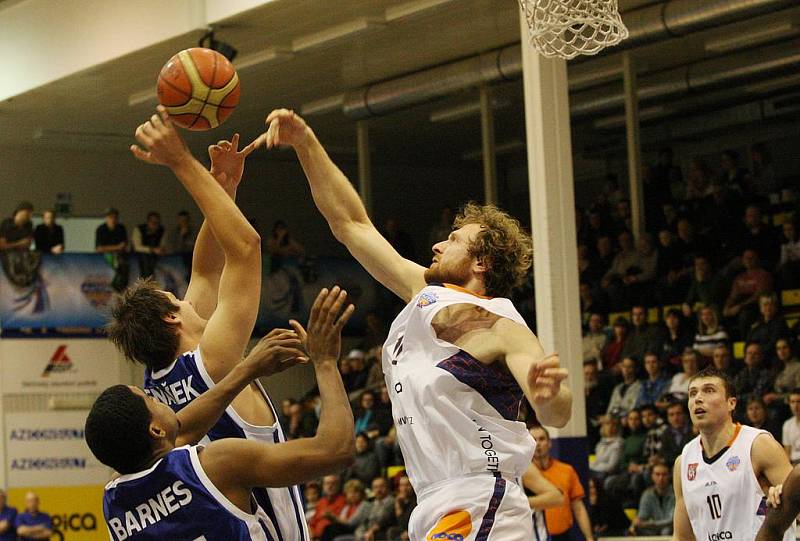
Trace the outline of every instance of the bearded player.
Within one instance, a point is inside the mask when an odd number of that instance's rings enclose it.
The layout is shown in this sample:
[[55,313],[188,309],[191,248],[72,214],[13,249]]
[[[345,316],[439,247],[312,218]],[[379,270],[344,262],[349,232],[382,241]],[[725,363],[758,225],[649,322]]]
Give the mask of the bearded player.
[[[769,487],[782,483],[792,469],[784,450],[769,432],[733,422],[732,415],[737,403],[730,378],[725,373],[714,368],[706,368],[692,377],[689,383],[689,410],[694,425],[701,434],[687,444],[674,466],[674,489],[676,500],[674,519],[674,535],[676,540],[751,541],[755,538],[767,515],[766,497]],[[796,539],[793,525],[782,530],[780,538],[788,541]]]
[[569,390],[561,383],[567,375],[555,355],[546,358],[541,346],[507,296],[526,276],[532,260],[531,239],[511,217],[492,206],[468,205],[457,218],[450,236],[433,247],[433,264],[427,269],[401,257],[372,224],[355,189],[330,158],[305,122],[289,110],[276,110],[267,117],[268,131],[252,143],[256,146],[292,145],[309,180],[315,203],[336,236],[372,276],[408,303],[393,323],[383,350],[382,361],[398,437],[411,481],[418,496],[418,505],[410,518],[409,533],[411,539],[528,540],[533,536],[528,501],[518,480],[530,465],[535,445],[524,424],[518,420],[523,399],[527,398],[541,423],[561,427],[569,420],[572,400]]

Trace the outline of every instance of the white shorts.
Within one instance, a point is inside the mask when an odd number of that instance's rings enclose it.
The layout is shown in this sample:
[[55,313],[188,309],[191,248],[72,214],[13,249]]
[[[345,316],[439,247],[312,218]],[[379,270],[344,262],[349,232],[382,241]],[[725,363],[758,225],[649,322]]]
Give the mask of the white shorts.
[[481,473],[437,483],[426,488],[418,497],[418,504],[410,517],[409,536],[412,541],[530,541],[533,537],[531,513],[527,498],[517,481],[486,473]]

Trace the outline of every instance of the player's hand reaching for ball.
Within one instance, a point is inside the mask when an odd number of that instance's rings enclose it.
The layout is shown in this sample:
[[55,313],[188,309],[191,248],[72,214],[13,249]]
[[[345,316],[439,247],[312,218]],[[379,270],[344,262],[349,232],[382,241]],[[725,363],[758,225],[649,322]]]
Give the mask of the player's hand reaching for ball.
[[265,122],[268,128],[267,131],[257,138],[251,145],[257,148],[264,145],[269,149],[277,145],[287,145],[296,148],[300,146],[305,142],[310,130],[305,121],[292,110],[282,109],[272,110]]
[[295,331],[280,328],[273,330],[261,339],[252,349],[243,362],[254,371],[255,377],[267,377],[283,371],[292,366],[307,362],[308,358],[302,348],[301,339]]
[[144,148],[137,145],[131,145],[130,149],[136,158],[148,163],[174,167],[191,156],[187,146],[175,128],[165,108],[159,104],[157,111],[149,120],[138,127],[135,132],[135,138]]
[[342,290],[336,285],[330,290],[325,288],[321,290],[312,306],[306,331],[297,321],[291,319],[290,324],[305,345],[306,352],[313,362],[318,363],[324,361],[338,362],[341,346],[341,331],[356,309],[351,303],[342,311],[347,295],[346,291]]
[[210,171],[212,175],[228,193],[232,193],[238,186],[241,180],[243,174],[245,158],[256,148],[253,143],[239,150],[239,133],[233,135],[230,141],[224,140],[208,147],[208,153],[211,160],[211,166]]
[[543,404],[554,398],[559,394],[561,387],[561,383],[568,377],[568,371],[560,366],[559,357],[557,353],[553,353],[542,360],[532,364],[528,372],[528,384],[533,401],[539,404]]

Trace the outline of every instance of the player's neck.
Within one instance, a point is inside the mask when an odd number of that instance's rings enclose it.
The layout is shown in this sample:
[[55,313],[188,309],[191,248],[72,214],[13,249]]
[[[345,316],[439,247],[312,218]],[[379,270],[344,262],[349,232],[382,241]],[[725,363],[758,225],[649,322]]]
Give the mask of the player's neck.
[[184,352],[193,351],[199,346],[200,340],[202,337],[202,332],[199,334],[181,329],[179,336],[178,350],[175,355],[176,358],[184,353]]
[[551,461],[551,457],[549,455],[540,458],[538,457],[534,457],[534,462],[539,469],[547,469],[550,465]]
[[700,430],[701,441],[703,450],[707,457],[712,457],[718,454],[721,450],[730,445],[737,429],[737,425],[733,423],[732,419],[728,418],[725,422],[716,427],[708,431]]

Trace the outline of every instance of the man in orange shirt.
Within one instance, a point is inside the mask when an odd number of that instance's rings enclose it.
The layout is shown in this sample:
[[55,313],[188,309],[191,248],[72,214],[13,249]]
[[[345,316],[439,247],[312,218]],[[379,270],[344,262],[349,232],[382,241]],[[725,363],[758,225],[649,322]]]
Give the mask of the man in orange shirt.
[[536,442],[534,461],[544,477],[559,489],[564,496],[563,505],[545,510],[545,519],[548,532],[552,537],[552,541],[566,541],[570,539],[569,531],[575,520],[587,541],[594,541],[594,536],[588,512],[583,502],[585,494],[575,469],[570,465],[550,457],[551,443],[548,431],[543,427],[533,427],[530,431]]
[[327,512],[337,517],[346,503],[345,497],[341,492],[341,479],[339,475],[328,475],[323,478],[322,488],[323,496],[318,502],[314,515],[309,522],[309,528],[313,539],[316,540],[320,539],[325,529],[331,524],[331,520],[327,518]]

